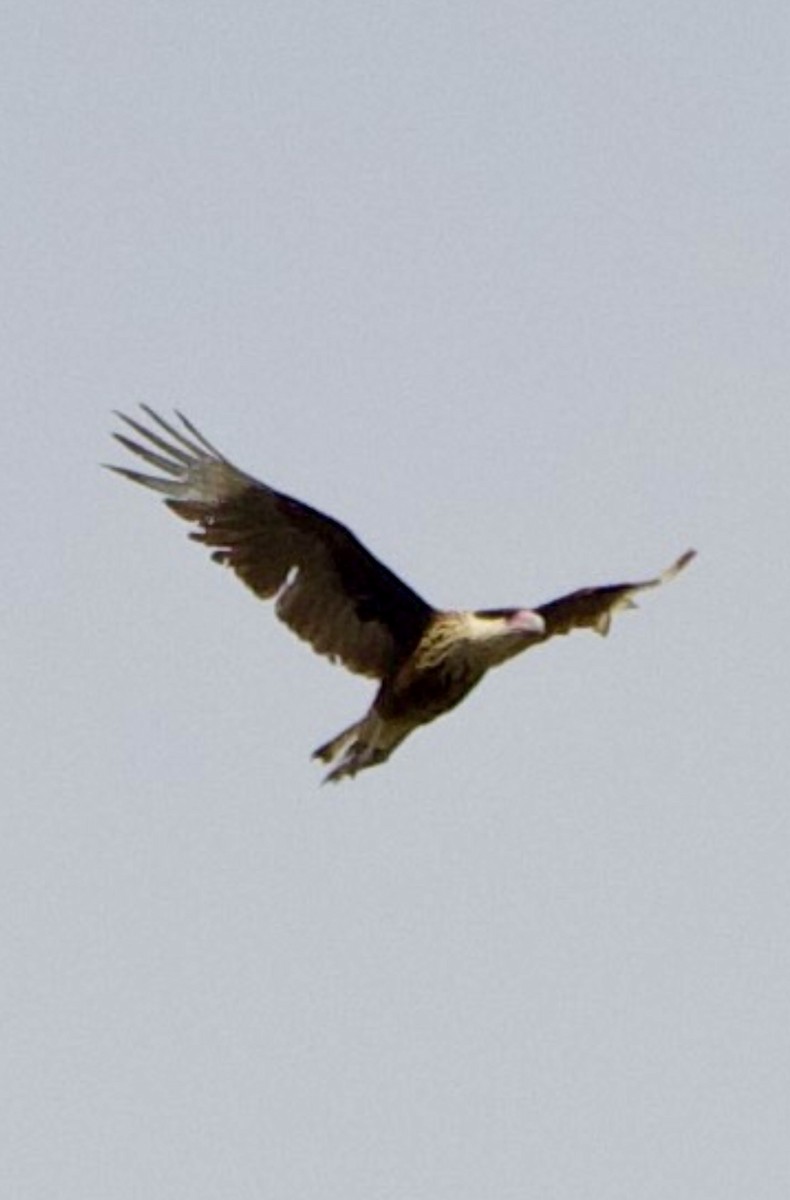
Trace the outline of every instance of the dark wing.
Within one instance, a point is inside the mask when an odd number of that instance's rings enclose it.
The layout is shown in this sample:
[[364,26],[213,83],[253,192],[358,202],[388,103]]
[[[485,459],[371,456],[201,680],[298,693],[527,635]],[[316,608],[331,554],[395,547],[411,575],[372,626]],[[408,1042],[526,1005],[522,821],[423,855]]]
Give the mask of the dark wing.
[[633,597],[638,592],[659,586],[673,579],[695,556],[695,550],[688,550],[666,570],[653,579],[635,583],[625,583],[582,589],[536,608],[545,621],[546,631],[541,640],[558,635],[565,635],[578,628],[590,628],[604,637],[608,633],[612,618],[617,611],[636,607]]
[[167,505],[179,516],[200,526],[190,537],[215,548],[211,558],[230,567],[262,599],[276,598],[276,614],[319,653],[339,660],[353,672],[380,678],[416,646],[434,610],[365,548],[345,526],[309,506],[276,491],[236,468],[181,415],[177,414],[187,434],[167,423],[147,406],[142,407],[155,428],[149,428],[122,414],[118,414],[145,442],[141,444],[121,434],[113,435],[122,445],[165,474],[155,477],[115,466],[109,469],[165,495]]

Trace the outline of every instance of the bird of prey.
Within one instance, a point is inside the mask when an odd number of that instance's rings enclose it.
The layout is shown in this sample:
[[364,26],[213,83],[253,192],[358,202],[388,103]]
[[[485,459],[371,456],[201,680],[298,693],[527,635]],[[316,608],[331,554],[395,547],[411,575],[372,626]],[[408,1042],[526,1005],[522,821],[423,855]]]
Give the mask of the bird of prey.
[[531,609],[522,607],[468,611],[435,609],[380,561],[343,524],[300,501],[280,493],[237,468],[179,412],[179,428],[143,405],[148,425],[118,413],[140,440],[116,432],[116,440],[162,474],[152,475],[113,465],[110,469],[163,495],[172,512],[198,527],[189,536],[211,548],[213,561],[228,567],[261,599],[274,599],[276,615],[315,650],[353,671],[380,681],[373,703],[363,717],[315,750],[314,756],[333,767],[325,778],[334,782],[384,762],[411,732],[457,706],[491,668],[555,636],[585,627],[605,636],[616,611],[634,607],[633,595],[671,580],[696,554],[688,549],[665,572],[645,581],[584,588]]

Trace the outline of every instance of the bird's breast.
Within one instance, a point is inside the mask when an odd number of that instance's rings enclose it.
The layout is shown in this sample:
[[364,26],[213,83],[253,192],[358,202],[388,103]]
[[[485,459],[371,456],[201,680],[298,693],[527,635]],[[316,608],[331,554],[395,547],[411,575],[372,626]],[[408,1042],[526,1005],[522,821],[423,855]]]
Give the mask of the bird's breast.
[[400,719],[407,718],[418,724],[432,720],[459,704],[479,681],[485,672],[461,654],[448,654],[427,664],[420,661],[419,650],[389,679],[384,681],[376,701],[376,709],[383,717]]

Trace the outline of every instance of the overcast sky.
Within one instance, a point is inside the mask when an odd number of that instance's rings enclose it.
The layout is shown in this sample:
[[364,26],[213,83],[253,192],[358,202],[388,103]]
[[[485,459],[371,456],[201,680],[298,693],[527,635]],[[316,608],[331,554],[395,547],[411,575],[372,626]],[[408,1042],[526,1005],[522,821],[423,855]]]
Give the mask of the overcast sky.
[[[14,1200],[524,1200],[785,1200],[790,1193],[789,881],[790,314],[790,18],[784,2],[405,0],[28,3],[3,16],[0,222],[4,567],[0,870],[2,925],[0,1193]],[[652,575],[690,545],[701,555],[684,576],[617,621],[608,641],[578,633],[495,672],[457,712],[411,738],[385,767],[324,790],[310,751],[365,711],[373,687],[313,655],[228,574],[217,569],[154,497],[97,468],[125,456],[110,440],[111,411],[140,404],[181,409],[243,468],[339,517],[433,603],[459,608],[535,604],[578,586]]]

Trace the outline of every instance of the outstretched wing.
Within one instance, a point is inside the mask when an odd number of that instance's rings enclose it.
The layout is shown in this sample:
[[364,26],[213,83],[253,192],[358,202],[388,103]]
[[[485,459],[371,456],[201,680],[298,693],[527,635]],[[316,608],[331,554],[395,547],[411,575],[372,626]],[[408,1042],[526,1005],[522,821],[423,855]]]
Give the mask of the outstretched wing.
[[113,465],[110,469],[167,497],[165,502],[177,515],[199,527],[189,536],[214,548],[212,559],[231,568],[261,599],[276,598],[276,614],[319,653],[340,661],[351,670],[372,677],[382,677],[402,655],[414,649],[434,610],[364,547],[345,526],[309,506],[276,491],[236,468],[181,415],[177,413],[186,433],[165,421],[147,406],[141,406],[153,425],[152,429],[122,414],[117,415],[145,441],[141,443],[119,433],[113,435],[122,445],[164,474],[153,476]]
[[666,570],[654,578],[642,582],[617,584],[582,589],[538,607],[534,610],[544,618],[546,629],[541,640],[545,640],[553,636],[567,634],[578,628],[590,628],[604,637],[608,633],[612,618],[618,611],[636,607],[633,597],[638,592],[659,586],[673,579],[696,556],[696,551],[688,550],[682,555]]

